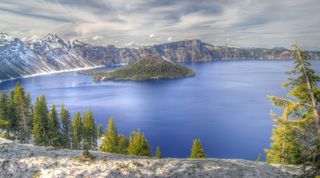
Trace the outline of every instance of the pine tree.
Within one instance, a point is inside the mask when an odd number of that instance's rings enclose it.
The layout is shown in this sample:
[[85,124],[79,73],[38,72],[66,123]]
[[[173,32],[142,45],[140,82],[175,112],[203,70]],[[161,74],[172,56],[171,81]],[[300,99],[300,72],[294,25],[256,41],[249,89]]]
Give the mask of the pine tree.
[[48,131],[49,145],[53,146],[54,147],[60,147],[61,145],[61,139],[60,128],[60,124],[57,111],[55,105],[52,105],[52,107],[49,113],[48,120]]
[[61,117],[62,129],[62,136],[61,134],[62,140],[62,144],[63,148],[70,148],[71,144],[70,142],[71,132],[71,124],[70,115],[69,111],[65,108],[63,104],[62,103],[60,117]]
[[161,157],[162,159],[162,154],[159,146],[158,148],[157,146],[156,151],[156,157],[160,159]]
[[144,136],[139,129],[136,133],[131,134],[131,136],[128,149],[128,155],[139,156],[147,156],[151,157],[151,150],[146,138]]
[[45,96],[40,96],[42,97],[37,98],[35,105],[34,114],[34,121],[33,132],[35,146],[36,145],[40,146],[44,146],[48,145],[48,110],[46,101]]
[[17,124],[18,127],[17,131],[18,135],[17,135],[19,140],[23,143],[28,143],[29,138],[30,140],[32,129],[32,109],[31,101],[30,97],[27,96],[24,90],[24,89],[20,83],[17,83],[16,90],[15,88],[14,102],[16,109],[18,117]]
[[194,159],[201,158],[206,158],[206,155],[202,146],[200,139],[195,139],[193,142],[192,150],[191,151],[191,155],[190,157]]
[[5,130],[7,134],[7,138],[9,135],[10,130],[9,126],[9,122],[10,122],[8,114],[8,105],[9,101],[8,101],[9,99],[6,93],[4,92],[3,91],[0,95],[0,129]]
[[96,149],[97,145],[97,130],[94,119],[93,115],[91,110],[89,110],[86,115],[84,119],[83,128],[83,146],[85,150]]
[[26,105],[28,110],[27,114],[28,112],[29,122],[30,120],[29,125],[31,129],[31,133],[32,133],[33,121],[34,109],[34,105],[32,103],[31,97],[30,93],[27,93],[25,97],[26,99]]
[[81,143],[82,139],[83,127],[82,120],[79,112],[77,112],[74,118],[72,125],[72,149],[82,149]]
[[118,153],[121,154],[126,155],[128,152],[128,148],[129,142],[127,138],[125,138],[127,137],[121,134],[119,134],[118,137],[118,151],[119,149]]
[[[293,121],[292,123],[288,118],[288,106],[285,110],[284,114],[280,117],[275,115],[276,114],[270,113],[275,120],[274,128],[272,134],[271,140],[273,141],[271,145],[272,149],[266,151],[267,155],[266,160],[268,163],[283,164],[301,164],[304,160],[302,154],[304,150],[303,144],[299,143],[298,137],[298,133],[294,128],[299,127],[300,123]],[[272,100],[276,100],[278,98],[273,98]],[[293,104],[298,104],[297,102]]]
[[299,49],[298,45],[295,45],[295,49],[293,53],[295,57],[295,68],[288,74],[293,74],[296,78],[289,78],[289,82],[284,83],[283,86],[291,89],[289,95],[294,100],[273,96],[269,97],[274,105],[283,108],[283,113],[279,116],[273,113],[271,114],[275,121],[275,125],[273,131],[271,149],[267,150],[267,161],[271,163],[298,164],[302,163],[305,165],[310,165],[314,169],[309,169],[310,175],[320,174],[320,115],[319,111],[320,91],[317,85],[320,80],[320,77],[315,74],[315,71],[311,68],[311,64],[308,60],[308,55]]
[[110,118],[108,124],[106,131],[106,133],[101,146],[100,149],[100,151],[112,153],[119,153],[118,142],[118,134],[116,126],[114,121],[113,118]]
[[97,132],[98,138],[101,138],[102,137],[104,133],[103,131],[103,127],[100,123],[98,126],[98,130],[97,128],[98,132],[97,130],[98,134]]
[[14,102],[15,92],[14,88],[13,90],[10,91],[10,94],[8,100],[7,116],[9,121],[8,126],[9,129],[12,134],[17,135],[18,129],[18,117],[17,110],[16,106]]

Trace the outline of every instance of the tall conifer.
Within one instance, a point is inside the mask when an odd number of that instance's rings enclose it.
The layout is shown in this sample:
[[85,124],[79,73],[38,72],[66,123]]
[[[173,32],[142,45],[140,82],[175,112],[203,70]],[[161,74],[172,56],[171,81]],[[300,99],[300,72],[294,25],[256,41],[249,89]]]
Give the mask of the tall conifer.
[[0,127],[0,129],[5,130],[7,134],[8,137],[9,135],[10,130],[9,123],[10,125],[10,120],[8,115],[8,111],[9,107],[8,106],[9,102],[9,98],[5,92],[1,92],[0,97],[0,124],[1,122]]
[[32,128],[32,108],[31,101],[30,97],[28,97],[24,90],[24,89],[20,83],[17,83],[17,85],[15,89],[14,102],[15,105],[18,118],[17,121],[17,135],[19,140],[23,143],[27,143],[31,136]]
[[45,96],[40,96],[36,101],[34,111],[34,120],[33,131],[34,141],[35,145],[44,146],[48,145],[48,110],[46,101]]
[[128,155],[139,156],[150,156],[151,158],[151,150],[147,140],[141,132],[139,129],[138,131],[132,134],[130,140],[128,150]]
[[62,146],[65,148],[70,148],[71,144],[70,140],[71,134],[71,124],[70,115],[69,111],[65,108],[63,104],[62,103],[60,114],[62,126],[62,132],[61,130],[62,136],[61,134],[62,140]]
[[118,153],[120,154],[124,154],[125,156],[128,152],[128,150],[129,142],[126,136],[121,134],[119,134],[118,137],[118,151],[119,149]]
[[116,126],[114,121],[113,118],[110,118],[108,124],[106,131],[106,133],[101,146],[100,149],[100,151],[112,153],[119,153],[118,142],[118,134]]
[[15,135],[17,135],[18,129],[18,118],[17,109],[14,101],[15,93],[15,89],[12,89],[10,92],[10,94],[8,100],[7,116],[8,116],[9,123],[8,127],[10,131],[11,132]]
[[302,163],[305,165],[309,165],[313,168],[307,171],[311,174],[305,176],[310,176],[320,174],[320,116],[319,111],[320,103],[320,90],[317,85],[320,81],[320,77],[316,75],[315,71],[312,69],[311,64],[308,60],[308,56],[306,52],[301,51],[296,44],[293,53],[295,57],[295,66],[293,70],[288,73],[293,74],[294,78],[289,78],[289,81],[283,84],[283,86],[291,89],[289,96],[295,99],[291,99],[272,96],[270,98],[274,105],[283,108],[283,112],[279,117],[277,114],[271,113],[271,117],[275,119],[275,126],[273,130],[271,149],[266,150],[267,154],[267,161],[271,163],[296,164]]
[[72,149],[82,149],[82,148],[81,144],[83,135],[82,136],[83,132],[83,126],[81,117],[79,112],[77,112],[74,118],[72,125]]
[[83,144],[84,149],[88,150],[92,149],[96,149],[97,145],[97,130],[94,119],[93,115],[91,110],[89,110],[85,116],[83,126]]
[[58,113],[57,113],[55,105],[52,105],[52,107],[49,113],[48,122],[48,130],[49,144],[54,147],[58,147],[61,146],[62,142],[61,144],[60,124],[58,116]]

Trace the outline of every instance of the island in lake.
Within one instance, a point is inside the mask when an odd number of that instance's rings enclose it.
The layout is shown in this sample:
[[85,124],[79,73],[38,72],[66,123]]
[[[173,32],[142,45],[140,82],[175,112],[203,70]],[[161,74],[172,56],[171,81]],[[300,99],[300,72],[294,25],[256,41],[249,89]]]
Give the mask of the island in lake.
[[184,66],[175,63],[165,59],[158,56],[152,55],[154,56],[147,56],[141,59],[135,63],[129,65],[123,68],[117,70],[105,71],[93,71],[81,72],[84,74],[92,75],[94,79],[99,81],[104,80],[148,80],[165,79],[176,78],[191,77],[195,76],[195,72],[192,70]]

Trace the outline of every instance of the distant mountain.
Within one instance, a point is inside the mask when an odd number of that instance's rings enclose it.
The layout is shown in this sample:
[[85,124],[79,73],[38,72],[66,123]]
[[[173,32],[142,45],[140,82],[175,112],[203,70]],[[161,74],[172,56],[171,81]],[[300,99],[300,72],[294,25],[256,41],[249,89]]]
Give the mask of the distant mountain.
[[[42,65],[41,61],[38,56],[19,39],[10,36],[4,33],[0,33],[0,79],[5,79],[14,78],[38,73],[49,70],[43,65]],[[38,66],[39,69],[36,69],[35,66]]]
[[138,61],[123,68],[117,70],[107,71],[94,71],[86,73],[92,75],[95,80],[147,80],[166,79],[175,78],[190,77],[195,76],[195,73],[190,69],[184,66],[175,63],[169,60],[166,60],[160,56],[146,56]]
[[73,52],[68,42],[65,41],[55,35],[49,34],[43,38],[35,39],[24,43],[19,39],[8,35],[4,33],[0,33],[0,80],[15,78],[38,74],[43,74],[47,73],[60,71],[73,70],[81,68],[90,68],[99,66],[85,59],[83,59]]
[[[135,48],[119,48],[111,45],[107,46],[98,46],[81,42],[77,40],[71,42],[63,39],[54,34],[49,34],[43,37],[33,39],[29,41],[23,42],[19,39],[4,33],[0,33],[0,80],[23,77],[29,75],[42,74],[56,72],[75,70],[86,68],[91,68],[100,66],[125,65],[136,62],[137,60],[149,55],[155,55],[162,56],[174,62],[204,62],[217,60],[266,59],[285,60],[293,58],[289,49],[281,48],[265,49],[263,48],[242,48],[226,46],[215,46],[208,44],[196,39],[192,40],[188,40]],[[320,59],[320,52],[308,52],[310,59]]]
[[49,34],[45,36],[46,37],[31,40],[26,43],[26,44],[29,48],[31,50],[38,56],[43,59],[43,63],[44,62],[51,68],[56,71],[63,70],[71,70],[77,68],[85,68],[98,66],[95,63],[91,62],[85,58],[79,56],[73,48],[69,41],[66,41],[53,34]]

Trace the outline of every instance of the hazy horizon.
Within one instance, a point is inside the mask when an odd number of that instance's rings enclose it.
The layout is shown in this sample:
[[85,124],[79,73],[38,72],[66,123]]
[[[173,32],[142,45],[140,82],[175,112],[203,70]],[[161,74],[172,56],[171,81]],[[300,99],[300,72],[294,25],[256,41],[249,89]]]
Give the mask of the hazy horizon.
[[293,42],[298,41],[303,49],[313,51],[320,51],[319,21],[320,1],[314,0],[301,1],[297,0],[270,1],[252,0],[239,1],[231,0],[216,0],[190,1],[171,0],[159,1],[151,0],[147,1],[139,0],[128,1],[120,0],[34,0],[18,1],[2,0],[0,4],[0,14],[1,18],[0,31],[25,40],[37,36],[43,36],[49,33],[53,33],[67,40],[77,39],[99,45],[113,45],[121,47],[134,45],[143,46],[189,39],[199,39],[210,44],[217,45],[227,44],[246,48],[250,47],[263,48],[284,47],[290,49]]

